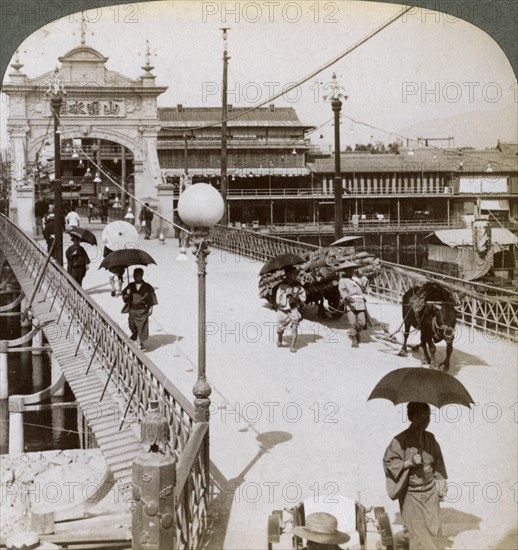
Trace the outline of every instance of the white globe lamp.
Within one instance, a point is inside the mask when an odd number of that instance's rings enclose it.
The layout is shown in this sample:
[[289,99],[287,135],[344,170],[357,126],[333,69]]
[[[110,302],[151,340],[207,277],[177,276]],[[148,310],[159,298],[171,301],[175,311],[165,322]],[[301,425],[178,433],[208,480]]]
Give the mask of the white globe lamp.
[[181,195],[178,204],[178,213],[183,222],[191,227],[198,228],[211,228],[222,219],[224,212],[224,204],[223,199],[218,191],[212,185],[205,183],[197,183],[186,189]]

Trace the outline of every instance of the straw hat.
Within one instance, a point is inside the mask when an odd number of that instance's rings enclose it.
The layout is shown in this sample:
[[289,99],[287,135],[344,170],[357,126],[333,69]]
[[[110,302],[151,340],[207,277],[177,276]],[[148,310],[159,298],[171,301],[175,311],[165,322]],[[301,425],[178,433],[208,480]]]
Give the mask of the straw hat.
[[334,271],[338,271],[356,268],[361,267],[357,263],[349,261],[345,261],[334,267]]
[[308,515],[306,519],[306,525],[296,527],[292,530],[295,535],[304,539],[323,544],[340,544],[350,541],[350,536],[343,532],[337,530],[337,519],[333,515],[322,512],[316,512]]

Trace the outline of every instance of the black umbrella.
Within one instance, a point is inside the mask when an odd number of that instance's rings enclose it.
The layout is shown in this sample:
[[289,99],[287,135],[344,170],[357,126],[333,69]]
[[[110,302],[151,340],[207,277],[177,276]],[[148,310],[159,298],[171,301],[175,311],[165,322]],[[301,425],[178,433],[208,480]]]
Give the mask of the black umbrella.
[[155,260],[145,251],[138,249],[124,249],[112,252],[105,257],[101,263],[100,268],[104,268],[109,270],[116,267],[128,267],[134,265],[142,265],[146,266],[150,264],[156,264]]
[[86,229],[77,227],[74,227],[66,231],[70,236],[74,236],[78,238],[82,242],[92,245],[97,245],[97,241],[95,235],[90,231]]
[[354,241],[363,239],[363,236],[345,236],[341,238],[333,242],[332,242],[330,246],[348,246],[348,244]]
[[454,376],[439,370],[416,367],[397,369],[387,374],[380,380],[367,400],[378,398],[387,399],[396,405],[401,403],[416,402],[427,403],[439,407],[449,404],[459,404],[469,407],[474,401],[464,386]]
[[275,257],[266,263],[261,270],[259,274],[260,275],[281,269],[290,266],[298,264],[305,262],[304,258],[295,254],[289,253],[287,254],[282,254]]

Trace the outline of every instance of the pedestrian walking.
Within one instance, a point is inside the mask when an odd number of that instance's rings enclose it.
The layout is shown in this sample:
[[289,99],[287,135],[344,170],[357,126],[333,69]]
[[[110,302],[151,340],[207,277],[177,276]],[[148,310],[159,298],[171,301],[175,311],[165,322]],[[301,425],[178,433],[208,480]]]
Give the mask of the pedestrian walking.
[[277,289],[275,297],[275,301],[278,314],[277,319],[278,323],[277,328],[277,346],[282,348],[283,342],[283,334],[286,329],[290,328],[291,333],[290,352],[296,352],[295,346],[298,336],[298,328],[302,317],[300,309],[306,300],[306,293],[304,289],[297,280],[297,269],[292,266],[285,268],[286,282],[280,284]]
[[144,206],[140,211],[139,220],[141,225],[145,230],[145,240],[149,240],[151,236],[152,226],[152,222],[154,215],[147,201]]
[[89,266],[90,260],[85,250],[80,244],[79,238],[73,235],[72,240],[73,244],[66,250],[67,267],[67,271],[74,279],[81,287],[84,276]]
[[75,206],[71,206],[70,212],[66,215],[65,220],[67,227],[67,229],[70,229],[74,227],[79,227],[80,225],[80,218],[75,209]]
[[[111,296],[113,297],[122,295],[122,291],[123,279],[125,269],[124,266],[115,266],[110,269],[111,275],[110,273]],[[104,258],[113,251],[106,246],[104,246],[103,254],[103,258]],[[116,280],[118,284],[118,289],[116,289]]]
[[51,252],[50,251],[55,239],[55,214],[49,211],[45,224],[43,235],[47,244],[47,252]]
[[441,449],[431,432],[425,431],[430,421],[430,408],[428,404],[411,402],[407,407],[407,413],[411,424],[409,428],[394,437],[384,454],[383,462],[388,495],[393,500],[398,500],[405,529],[394,536],[395,549],[432,550],[439,548],[437,539],[441,534],[440,503],[446,495],[447,488],[446,484],[447,476]]
[[349,336],[352,342],[352,347],[355,348],[359,347],[361,331],[367,329],[367,314],[366,301],[360,284],[352,278],[350,268],[348,267],[341,271],[338,289],[343,303],[346,307],[346,313],[349,326]]
[[92,218],[94,214],[94,205],[92,201],[90,199],[88,202],[88,222],[90,223]]
[[108,206],[104,200],[103,200],[100,206],[101,214],[101,223],[106,224],[108,223]]
[[140,349],[145,350],[145,343],[149,335],[149,318],[153,311],[153,307],[158,304],[154,288],[143,280],[144,271],[140,268],[136,268],[133,272],[134,282],[131,283],[124,289],[122,294],[125,305],[122,312],[129,314],[129,326],[131,333],[130,339],[134,341],[139,340]]

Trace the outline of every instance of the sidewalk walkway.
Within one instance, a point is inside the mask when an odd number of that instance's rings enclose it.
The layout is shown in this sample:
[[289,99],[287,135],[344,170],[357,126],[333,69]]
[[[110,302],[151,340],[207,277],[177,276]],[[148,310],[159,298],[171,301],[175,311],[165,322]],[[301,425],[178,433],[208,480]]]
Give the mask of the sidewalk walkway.
[[[207,376],[212,387],[211,459],[228,481],[209,548],[254,549],[266,547],[267,514],[318,494],[330,498],[337,493],[360,498],[365,505],[385,506],[393,519],[399,507],[387,498],[381,460],[390,438],[408,427],[401,408],[383,400],[365,401],[379,378],[397,367],[420,365],[420,351],[404,359],[397,356],[398,347],[379,338],[384,334],[380,325],[372,328],[358,349],[352,349],[346,336],[346,319],[319,324],[315,310],[306,307],[298,353],[274,346],[275,313],[258,298],[258,273],[262,264],[217,250],[209,256],[207,282]],[[470,411],[461,407],[446,407],[433,417],[429,429],[435,434],[443,450],[451,486],[445,507],[445,534],[455,537],[452,548],[515,548],[512,532],[516,529],[517,461],[516,398],[517,376],[515,347],[505,342],[493,342],[462,327],[454,347],[451,372],[466,386],[478,404]],[[176,261],[179,250],[175,240],[169,238],[163,246],[155,239],[145,242],[141,234],[139,245],[156,259],[158,265],[145,268],[145,280],[155,286],[159,303],[151,317],[148,355],[190,400],[196,378],[197,344],[197,279],[195,259],[189,250],[187,262]],[[82,286],[127,331],[127,315],[120,314],[123,299],[111,297],[107,271],[98,269],[103,249],[85,246],[93,262]],[[369,296],[371,316],[394,332],[401,322],[400,307]],[[438,346],[439,359],[444,355],[444,344]]]

